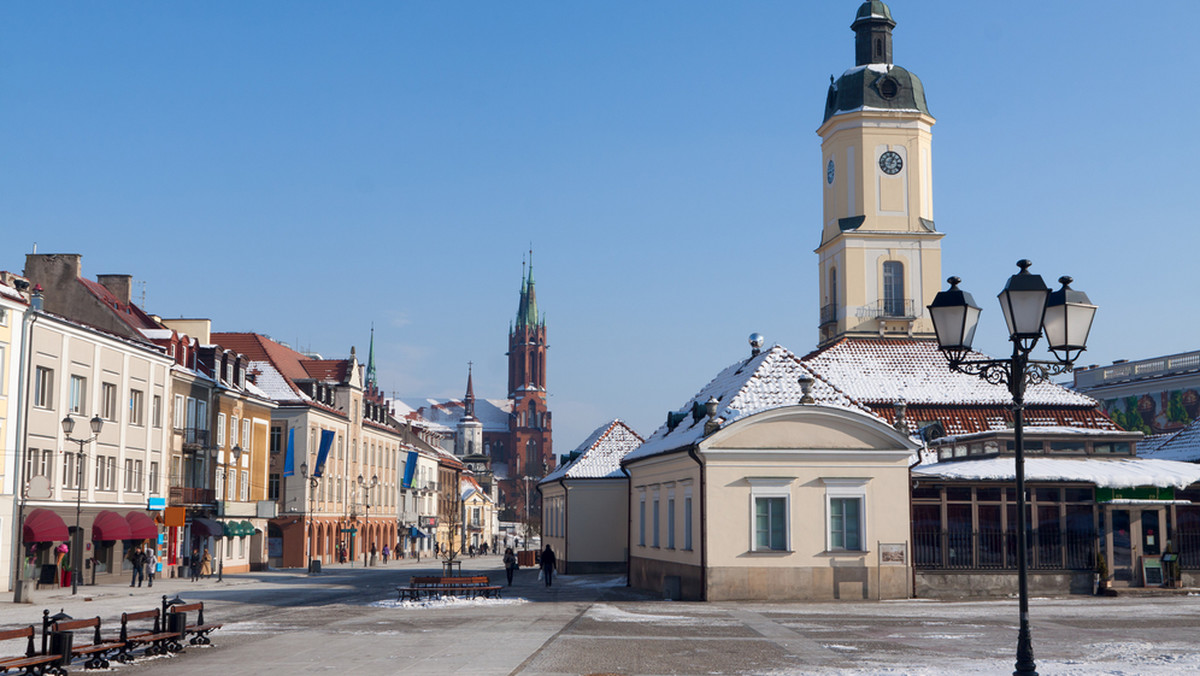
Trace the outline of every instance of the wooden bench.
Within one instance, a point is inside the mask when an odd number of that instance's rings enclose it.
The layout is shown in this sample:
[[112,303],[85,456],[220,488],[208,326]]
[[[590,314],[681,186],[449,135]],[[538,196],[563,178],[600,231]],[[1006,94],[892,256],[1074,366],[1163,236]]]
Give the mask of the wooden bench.
[[108,668],[110,664],[106,654],[120,649],[124,644],[116,640],[106,641],[102,638],[100,626],[101,622],[98,616],[93,618],[76,620],[62,620],[52,621],[49,617],[49,611],[45,609],[43,619],[43,653],[48,652],[45,645],[49,632],[73,632],[90,628],[93,629],[91,644],[85,644],[75,645],[73,640],[70,660],[79,657],[88,657],[84,664],[86,669]]
[[23,669],[23,674],[37,676],[48,673],[60,675],[66,675],[66,669],[56,664],[62,660],[62,656],[54,654],[38,654],[34,641],[35,628],[32,624],[24,628],[0,631],[0,642],[22,638],[26,639],[26,649],[24,655],[5,657],[0,657],[0,672],[7,672],[14,669]]
[[[121,645],[115,659],[126,664],[133,659],[132,651],[145,645],[145,655],[158,655],[182,650],[181,637],[180,633],[163,631],[161,610],[157,609],[122,614],[120,636],[118,641]],[[131,624],[151,620],[148,628],[131,628]]]
[[438,597],[446,595],[469,597],[482,596],[486,598],[499,598],[502,587],[498,585],[491,585],[488,576],[422,577],[418,576],[410,578],[410,585],[406,587],[396,587],[398,594],[398,600],[420,600],[423,596],[427,598]]
[[196,623],[186,625],[183,639],[189,634],[193,635],[189,642],[193,645],[206,645],[211,644],[211,640],[208,636],[209,633],[222,627],[222,623],[206,623],[204,619],[203,602],[170,606],[166,606],[166,597],[164,596],[164,607],[170,607],[168,612],[187,613],[196,612]]

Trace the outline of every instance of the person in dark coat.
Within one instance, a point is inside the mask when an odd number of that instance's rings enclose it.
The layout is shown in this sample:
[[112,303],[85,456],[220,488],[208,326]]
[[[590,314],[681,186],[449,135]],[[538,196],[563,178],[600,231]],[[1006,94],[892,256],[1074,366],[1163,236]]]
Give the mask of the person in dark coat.
[[517,558],[511,548],[506,548],[503,559],[507,578],[508,586],[512,586],[514,574],[518,566]]
[[547,587],[551,587],[555,569],[556,557],[550,545],[546,545],[545,549],[541,554],[540,564],[543,571],[544,580]]

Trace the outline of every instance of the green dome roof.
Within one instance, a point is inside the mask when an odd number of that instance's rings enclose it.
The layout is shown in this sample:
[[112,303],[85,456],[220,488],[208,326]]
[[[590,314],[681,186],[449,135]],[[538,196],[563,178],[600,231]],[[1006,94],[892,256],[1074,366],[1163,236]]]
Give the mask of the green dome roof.
[[[865,109],[919,112],[929,116],[923,85],[917,76],[901,67],[885,64],[870,64],[850,69],[834,82],[830,84],[823,121],[828,121],[833,115]],[[872,4],[883,4],[873,0]]]
[[896,25],[891,15],[890,8],[881,0],[867,0],[858,8],[852,28],[861,21],[872,18],[883,19]]

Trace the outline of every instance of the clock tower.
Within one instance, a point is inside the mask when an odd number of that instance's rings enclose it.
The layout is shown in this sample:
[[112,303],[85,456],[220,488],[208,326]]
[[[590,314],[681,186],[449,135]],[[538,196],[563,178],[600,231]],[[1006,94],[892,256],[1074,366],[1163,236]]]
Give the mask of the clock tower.
[[822,138],[823,222],[820,246],[815,250],[819,257],[820,345],[845,337],[935,337],[926,307],[940,288],[940,234],[934,226],[932,201],[931,130],[935,121],[927,107],[923,86],[916,75],[892,63],[892,32],[896,24],[887,5],[880,0],[868,0],[860,6],[851,27],[855,34],[856,65],[830,83],[822,126],[816,131]]

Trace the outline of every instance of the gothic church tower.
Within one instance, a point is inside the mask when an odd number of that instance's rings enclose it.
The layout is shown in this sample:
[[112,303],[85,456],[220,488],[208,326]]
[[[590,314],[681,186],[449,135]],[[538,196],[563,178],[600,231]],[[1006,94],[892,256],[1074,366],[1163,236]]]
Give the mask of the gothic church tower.
[[844,337],[935,337],[926,307],[941,286],[940,234],[933,221],[931,150],[933,118],[929,112],[920,78],[892,62],[892,31],[896,24],[887,5],[880,0],[868,0],[859,7],[854,22],[856,64],[829,86],[823,123],[817,131],[822,139],[823,223],[819,255],[820,346]]
[[546,372],[547,332],[544,318],[538,315],[531,251],[528,273],[523,275],[516,321],[510,329],[509,342],[508,396],[513,402],[509,425],[511,433],[511,446],[509,450],[509,477],[540,477],[555,466],[551,438],[551,415],[547,406]]

